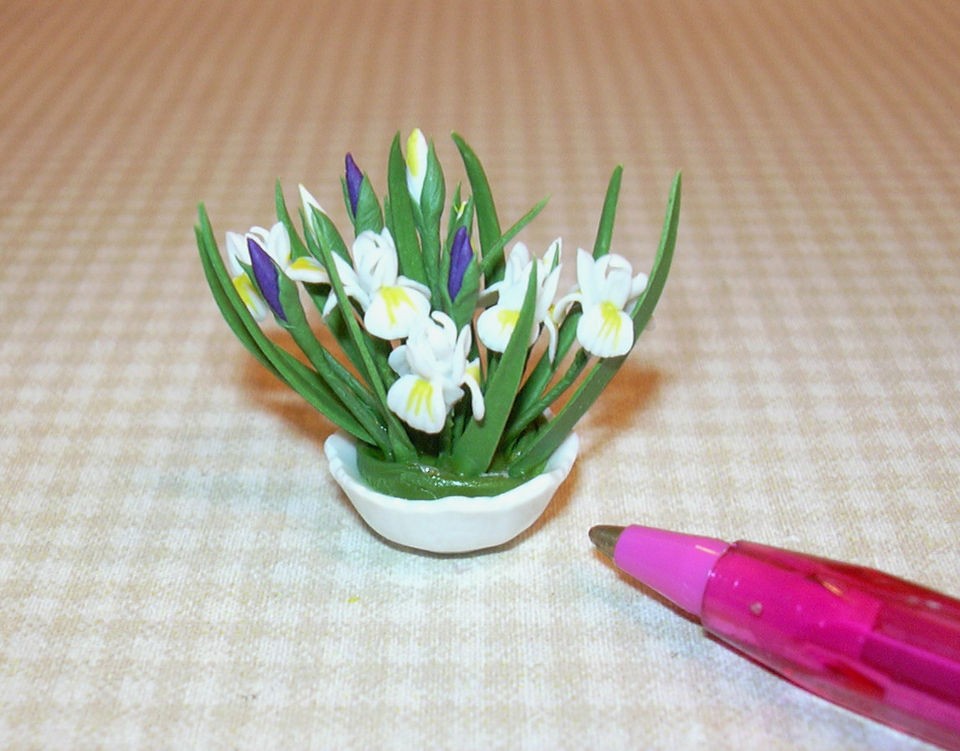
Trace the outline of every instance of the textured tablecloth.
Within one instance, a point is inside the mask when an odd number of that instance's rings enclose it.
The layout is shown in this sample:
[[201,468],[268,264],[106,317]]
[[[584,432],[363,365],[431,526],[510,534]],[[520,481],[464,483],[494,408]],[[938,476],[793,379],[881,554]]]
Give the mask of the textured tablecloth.
[[[0,742],[3,748],[385,748],[900,749],[923,745],[800,691],[722,646],[651,594],[617,576],[586,538],[592,524],[639,522],[730,538],[747,538],[864,563],[958,594],[960,514],[960,322],[960,5],[948,2],[547,2],[492,3],[8,2],[0,6]],[[512,220],[548,193],[550,206],[522,236],[538,252],[560,234],[571,274],[574,248],[591,244],[607,179],[616,163],[626,167],[614,248],[643,268],[652,263],[673,171],[684,170],[683,210],[674,269],[652,327],[579,430],[583,447],[575,469],[543,519],[512,545],[483,555],[435,558],[387,545],[366,528],[328,476],[321,444],[333,427],[271,377],[233,338],[206,289],[192,234],[197,202],[205,201],[218,235],[272,221],[274,181],[279,177],[291,202],[303,181],[326,207],[338,206],[343,153],[350,150],[382,190],[389,139],[418,126],[435,140],[444,166],[462,176],[449,132],[462,132],[484,160],[504,219]]]

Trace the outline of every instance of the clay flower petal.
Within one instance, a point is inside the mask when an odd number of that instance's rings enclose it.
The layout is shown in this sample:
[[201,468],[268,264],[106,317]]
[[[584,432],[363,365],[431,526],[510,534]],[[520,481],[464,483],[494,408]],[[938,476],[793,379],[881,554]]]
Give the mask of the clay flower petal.
[[285,274],[292,280],[313,283],[329,284],[330,280],[326,270],[318,260],[310,256],[302,256],[289,264],[284,270]]
[[540,324],[546,323],[550,340],[549,347],[551,359],[556,348],[556,327],[549,315],[559,282],[561,243],[559,239],[553,242],[542,259],[532,259],[526,246],[522,243],[516,243],[507,259],[504,278],[486,291],[498,293],[497,303],[483,312],[477,320],[477,335],[486,347],[492,351],[503,352],[517,324],[531,273],[537,273],[537,284],[534,323],[529,345],[533,344],[538,336]]
[[484,412],[483,398],[479,383],[479,361],[466,362],[471,342],[470,328],[466,325],[458,334],[454,322],[443,312],[434,312],[430,317],[419,320],[406,342],[391,353],[388,362],[401,377],[389,388],[387,399],[388,407],[410,426],[428,433],[438,433],[443,427],[450,409],[462,398],[464,385],[471,393],[471,403],[475,419],[482,419]]
[[557,308],[564,308],[578,301],[581,305],[583,313],[577,327],[577,338],[583,348],[591,354],[600,357],[612,357],[624,355],[632,348],[634,340],[633,320],[624,312],[624,307],[641,293],[646,285],[646,276],[642,274],[634,276],[629,261],[617,254],[607,254],[596,260],[584,250],[578,250],[577,271],[579,290],[564,298],[558,303]]
[[429,314],[430,310],[430,302],[419,290],[399,285],[382,286],[373,295],[370,306],[366,311],[364,317],[364,326],[373,335],[383,339],[399,339],[407,336],[412,322]]
[[441,431],[446,420],[447,411],[443,393],[443,383],[412,374],[408,374],[399,378],[390,388],[387,400],[389,408],[410,426],[427,433],[437,433]]
[[398,274],[398,260],[395,245],[388,229],[384,228],[382,232],[364,231],[358,236],[353,245],[353,269],[335,255],[335,260],[347,294],[359,302],[364,311],[364,326],[373,335],[383,339],[397,339],[407,337],[413,324],[430,313],[429,289],[423,285]]

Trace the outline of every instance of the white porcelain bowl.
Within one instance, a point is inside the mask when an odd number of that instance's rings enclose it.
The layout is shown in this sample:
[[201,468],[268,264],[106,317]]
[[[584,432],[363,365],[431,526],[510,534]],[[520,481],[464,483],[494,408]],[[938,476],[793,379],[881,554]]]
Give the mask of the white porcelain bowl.
[[346,434],[339,432],[330,436],[325,443],[330,472],[366,523],[381,536],[395,543],[425,551],[439,553],[464,553],[497,546],[509,541],[531,526],[545,510],[554,494],[570,471],[578,453],[579,441],[576,434],[570,434],[549,459],[543,473],[504,493],[491,497],[451,496],[435,500],[408,500],[389,496],[371,489],[362,480],[357,469],[355,441]]

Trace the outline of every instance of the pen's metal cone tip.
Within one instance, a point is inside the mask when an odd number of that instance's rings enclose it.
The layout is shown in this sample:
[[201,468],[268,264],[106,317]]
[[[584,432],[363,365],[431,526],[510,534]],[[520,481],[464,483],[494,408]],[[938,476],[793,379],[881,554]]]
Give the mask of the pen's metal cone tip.
[[608,525],[599,525],[592,527],[589,531],[589,536],[591,540],[598,549],[606,555],[612,557],[618,539],[624,527]]

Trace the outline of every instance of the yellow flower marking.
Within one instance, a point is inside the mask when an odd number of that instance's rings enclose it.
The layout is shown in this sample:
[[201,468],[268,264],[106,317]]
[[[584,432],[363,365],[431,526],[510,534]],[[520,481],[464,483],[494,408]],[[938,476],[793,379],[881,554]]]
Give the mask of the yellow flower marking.
[[502,309],[497,312],[497,320],[500,324],[501,328],[505,330],[514,328],[519,320],[520,312],[519,310]]
[[290,263],[286,270],[287,273],[292,272],[323,273],[322,266],[312,258],[303,256]]
[[622,319],[620,315],[620,309],[609,301],[603,301],[600,305],[600,314],[602,319],[602,323],[598,334],[598,338],[603,339],[610,339],[616,341],[619,336],[622,325]]
[[379,292],[383,299],[389,321],[391,325],[395,324],[397,319],[395,309],[405,305],[415,309],[416,307],[410,297],[406,289],[399,286],[385,286],[380,288]]
[[408,169],[413,176],[419,178],[422,169],[425,165],[425,160],[421,161],[417,159],[417,153],[419,141],[422,136],[420,130],[415,128],[410,134],[407,141],[407,156],[406,160]]
[[260,300],[260,296],[248,276],[244,273],[237,276],[232,280],[235,288],[243,303],[250,309],[254,309]]
[[432,417],[432,413],[430,410],[431,400],[433,393],[433,388],[429,381],[419,378],[410,390],[407,401],[406,408],[409,413],[419,415],[425,406],[428,415]]

